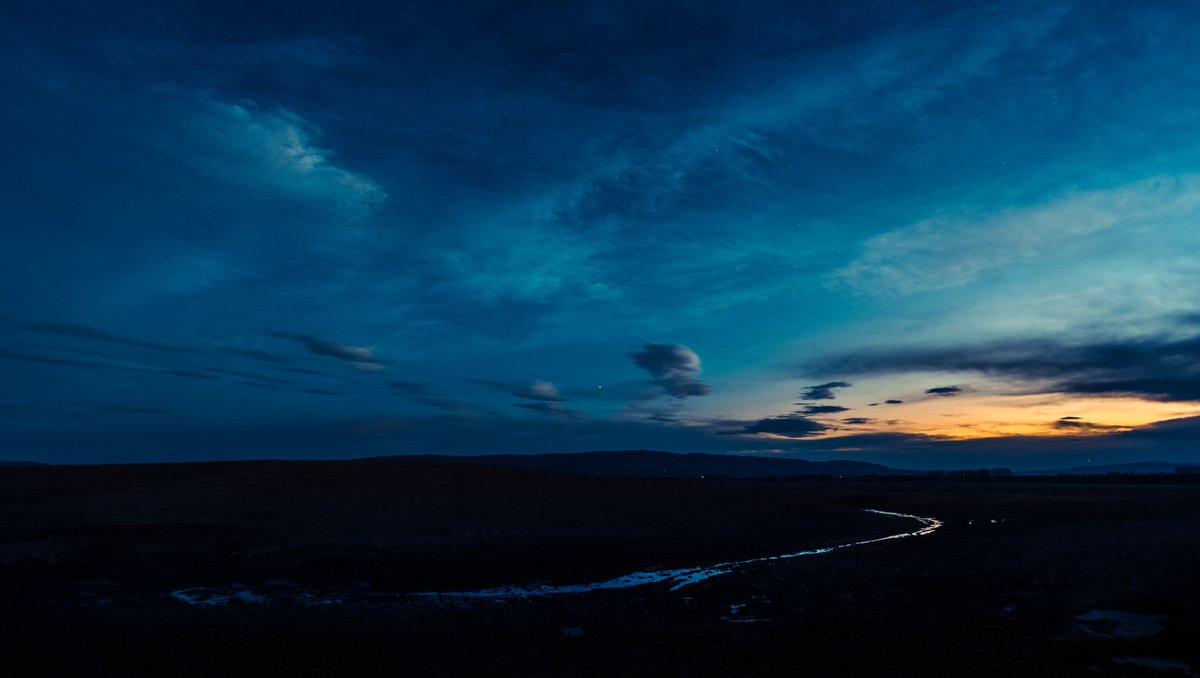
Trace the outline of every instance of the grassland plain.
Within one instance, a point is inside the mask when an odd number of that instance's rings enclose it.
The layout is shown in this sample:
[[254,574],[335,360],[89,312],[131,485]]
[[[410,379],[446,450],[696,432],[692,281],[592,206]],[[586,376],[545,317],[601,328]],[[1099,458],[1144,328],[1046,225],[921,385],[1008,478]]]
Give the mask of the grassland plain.
[[[594,478],[460,464],[367,460],[348,462],[271,462],[0,468],[0,646],[13,675],[1154,675],[1200,664],[1200,499],[1200,485],[1186,477],[1065,479],[1061,478],[922,479],[896,478],[748,480]],[[901,519],[865,513],[863,507],[938,517],[946,524],[934,534],[783,561],[760,563],[674,591],[664,584],[582,594],[493,601],[411,596],[411,592],[470,589],[536,582],[581,583],[648,568],[695,566],[869,539],[910,528]],[[223,604],[188,604],[170,592],[199,587],[243,592]],[[1146,623],[1125,624],[1110,609]]]

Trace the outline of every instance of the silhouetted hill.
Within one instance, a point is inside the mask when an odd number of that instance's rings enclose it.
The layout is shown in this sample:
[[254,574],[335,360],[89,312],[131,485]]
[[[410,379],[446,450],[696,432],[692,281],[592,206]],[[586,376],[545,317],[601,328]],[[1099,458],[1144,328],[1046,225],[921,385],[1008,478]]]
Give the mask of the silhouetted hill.
[[0,470],[0,611],[14,596],[57,595],[64,579],[86,571],[86,579],[118,583],[127,590],[164,592],[186,586],[286,579],[325,585],[370,582],[376,587],[402,591],[475,588],[558,578],[568,582],[599,580],[648,567],[718,562],[860,540],[889,533],[889,520],[797,491],[789,484],[716,479],[603,478],[473,464],[411,461],[402,457],[349,461],[261,461],[108,465],[58,465]]
[[0,461],[0,467],[29,467],[44,466],[47,465],[40,462],[30,461]]
[[871,463],[845,460],[817,462],[797,459],[693,453],[685,454],[655,451],[598,451],[594,452],[523,455],[508,454],[461,457],[430,455],[395,457],[408,461],[471,463],[498,467],[545,471],[576,475],[608,477],[683,477],[722,476],[734,478],[830,476],[906,475],[913,472]]
[[1031,476],[1076,475],[1100,475],[1112,473],[1147,474],[1175,474],[1177,464],[1158,461],[1119,464],[1095,465],[1057,469],[1049,469],[1018,472],[1018,475]]

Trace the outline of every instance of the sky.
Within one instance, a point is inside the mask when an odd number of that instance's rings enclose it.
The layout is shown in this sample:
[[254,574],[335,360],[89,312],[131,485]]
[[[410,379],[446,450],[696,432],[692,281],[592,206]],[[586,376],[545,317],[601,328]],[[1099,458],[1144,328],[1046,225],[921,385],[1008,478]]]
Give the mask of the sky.
[[903,468],[1048,467],[1154,460],[1200,462],[1200,6],[1178,2],[487,2],[8,2],[0,12],[0,128],[6,150],[0,204],[0,459],[69,463],[646,449],[857,459]]

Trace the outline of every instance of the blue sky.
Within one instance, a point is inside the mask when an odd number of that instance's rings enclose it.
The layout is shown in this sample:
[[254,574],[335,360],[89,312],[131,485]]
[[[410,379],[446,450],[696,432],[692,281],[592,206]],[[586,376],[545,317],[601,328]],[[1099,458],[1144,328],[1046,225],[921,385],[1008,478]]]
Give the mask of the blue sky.
[[1181,2],[829,3],[345,3],[323,8],[283,3],[11,3],[0,15],[1,126],[7,151],[0,229],[0,458],[79,462],[264,457],[348,457],[375,454],[664,449],[858,458],[901,466],[1036,466],[1149,459],[1191,461],[1200,424],[1200,225],[1200,45],[1200,11]]

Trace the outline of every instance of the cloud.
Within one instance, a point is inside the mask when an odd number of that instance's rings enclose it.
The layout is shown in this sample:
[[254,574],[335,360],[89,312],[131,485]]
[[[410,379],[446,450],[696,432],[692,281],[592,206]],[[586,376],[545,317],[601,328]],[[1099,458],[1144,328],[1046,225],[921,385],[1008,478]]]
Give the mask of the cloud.
[[356,369],[371,371],[386,369],[384,365],[378,360],[371,349],[332,342],[310,335],[281,332],[274,332],[270,336],[295,340],[302,344],[309,352],[318,355],[335,358]]
[[0,358],[17,361],[73,367],[102,368],[129,371],[145,371],[141,368],[119,364],[80,360],[33,354],[0,348]]
[[274,367],[275,370],[298,374],[336,378],[337,378],[337,375],[322,371],[307,368],[287,367]]
[[1086,378],[1062,382],[1054,386],[1054,390],[1080,395],[1119,396],[1129,396],[1161,401],[1200,401],[1200,375],[1195,375],[1192,369],[1193,375],[1170,375],[1121,379],[1104,379],[1090,380]]
[[[235,370],[209,367],[195,368],[162,368],[124,363],[103,362],[50,356],[0,349],[0,358],[40,364],[57,365],[67,367],[98,368],[140,373],[156,373],[200,381],[226,381],[226,377],[235,377],[228,382],[273,391],[281,391],[279,384],[296,385],[302,382]],[[297,371],[292,368],[277,368],[292,371]],[[313,374],[323,374],[312,370]]]
[[[230,356],[231,368],[303,378],[263,367],[278,363],[350,373],[287,342],[263,338],[258,328],[306,330],[364,343],[386,335],[388,353],[421,363],[419,375],[532,376],[541,362],[530,344],[550,345],[554,362],[583,358],[570,383],[608,394],[622,370],[589,359],[587,346],[691,336],[668,334],[692,326],[746,350],[725,355],[722,366],[756,383],[749,363],[769,347],[849,318],[814,280],[876,229],[910,226],[949,205],[994,204],[1046,189],[1047,182],[1122,174],[1078,171],[1113,166],[1092,155],[1097,148],[1146,148],[1119,167],[1135,172],[1151,157],[1180,166],[1169,147],[1196,89],[1134,74],[1182,72],[1136,59],[1130,70],[1116,68],[1128,54],[1166,55],[1174,34],[1138,26],[1083,32],[1097,49],[1081,49],[1072,38],[1085,14],[1055,3],[1000,15],[971,6],[917,13],[891,6],[822,15],[795,5],[786,14],[736,4],[673,15],[666,35],[644,30],[661,22],[661,7],[590,8],[569,21],[537,22],[527,12],[478,9],[463,10],[464,21],[408,21],[418,31],[401,51],[371,49],[376,34],[364,25],[362,63],[350,64],[320,44],[255,45],[253,36],[204,59],[170,54],[77,64],[15,60],[32,86],[50,93],[10,112],[39,133],[13,153],[36,160],[13,214],[23,224],[20,202],[28,202],[29,228],[4,229],[6,250],[22,253],[4,273],[3,295],[22,300],[21,318],[123,319],[111,328],[146,338],[260,343],[290,354]],[[276,411],[259,391],[168,383],[161,403],[213,427]],[[227,273],[222,286],[188,291],[188,297],[150,303],[177,267],[174,241],[214,254]],[[398,202],[375,239],[336,249],[340,219],[379,215],[383,187]],[[937,317],[937,309],[902,306],[862,311],[918,320],[953,341],[979,328]],[[379,408],[454,410],[451,399],[394,386],[377,392]],[[119,373],[46,366],[47,387],[80,393]],[[371,402],[365,389],[353,402],[297,397],[292,419],[354,413]],[[408,58],[441,53],[450,24],[490,58],[483,74],[472,60]],[[171,30],[187,22],[167,21],[152,43],[207,51],[218,47]],[[992,223],[959,210],[946,217],[956,243],[971,222]],[[1096,75],[1080,91],[1062,84],[1085,61]],[[749,300],[735,309],[745,321],[717,328],[729,315],[703,311]],[[647,390],[673,389],[625,368]],[[156,273],[118,281],[146,261]],[[958,376],[929,375],[916,384],[954,383]],[[1098,134],[1098,119],[1133,135]],[[341,388],[327,372],[304,383]],[[438,286],[461,277],[474,294]],[[398,87],[361,87],[381,74]],[[783,289],[790,305],[806,312],[780,315]],[[509,399],[513,403],[557,402],[518,394]],[[514,363],[491,373],[496,354]],[[163,366],[198,369],[209,359]],[[21,401],[22,377],[6,398]],[[22,242],[46,240],[45,255]],[[977,111],[980,94],[998,105]],[[105,224],[71,216],[109,215]],[[847,195],[862,196],[847,214]],[[155,143],[173,151],[145,153]],[[313,63],[338,67],[317,74]],[[1055,31],[1055,17],[1073,22]]]
[[222,377],[210,373],[179,369],[165,369],[160,372],[170,375],[200,380],[215,381],[222,380]]
[[513,390],[512,394],[519,397],[535,400],[546,401],[560,401],[562,399],[553,383],[539,380],[540,381],[534,381],[523,387]]
[[26,330],[46,334],[69,337],[91,341],[105,343],[119,344],[160,351],[198,353],[199,351],[192,349],[116,335],[105,331],[83,325],[49,322],[30,322],[23,326]]
[[169,411],[159,408],[138,406],[118,405],[100,403],[80,402],[77,404],[94,412],[110,414],[163,414]]
[[432,253],[425,263],[432,264],[437,290],[458,298],[471,298],[490,307],[510,303],[553,303],[567,297],[581,298],[601,302],[621,297],[620,287],[596,280],[602,276],[593,260],[600,233],[586,233],[562,228],[554,219],[543,214],[522,214],[498,224],[475,225],[479,230],[491,228],[503,233],[503,237],[468,237],[441,251]]
[[653,382],[661,386],[664,393],[676,398],[685,398],[691,396],[705,396],[711,394],[711,387],[697,379],[701,368],[700,357],[687,346],[676,344],[663,344],[647,343],[641,349],[628,354],[635,364],[648,372],[653,378]]
[[1054,429],[1064,431],[1072,431],[1082,433],[1103,433],[1115,431],[1127,430],[1129,427],[1099,424],[1091,422],[1085,421],[1078,417],[1064,417],[1055,421],[1052,425]]
[[414,382],[403,380],[391,380],[387,383],[397,390],[405,394],[412,396],[421,396],[432,395],[435,391],[432,384],[421,382]]
[[[793,180],[802,157],[824,157],[824,153],[865,158],[887,147],[897,122],[929,119],[928,104],[953,96],[980,76],[993,80],[997,62],[1008,51],[1040,39],[1060,20],[1062,9],[1024,12],[1018,21],[966,12],[899,31],[881,31],[820,50],[821,58],[779,57],[789,49],[766,56],[748,45],[764,41],[764,18],[755,9],[728,22],[759,26],[759,37],[741,44],[704,71],[703,109],[675,126],[670,116],[655,115],[648,119],[658,128],[643,134],[654,142],[635,147],[633,153],[605,153],[606,164],[591,173],[582,189],[564,192],[555,208],[574,220],[590,224],[612,220],[660,224],[682,208],[733,204],[740,214],[755,209],[752,197],[758,192],[772,196],[771,203],[779,204],[777,187]],[[766,265],[754,273],[760,284],[728,284],[730,270],[739,259],[754,260],[778,252],[783,233],[759,238],[747,233],[696,256],[669,258],[654,268],[673,267],[667,278],[690,290],[705,288],[702,304],[718,307],[765,294]],[[657,248],[666,241],[659,229],[630,228],[620,232],[637,249]],[[641,79],[621,79],[621,87],[604,88],[606,105],[626,99]],[[753,73],[754,92],[738,92],[736,71]],[[695,82],[695,78],[654,77],[649,90],[658,91],[667,83]],[[711,37],[737,34],[708,24],[698,31]],[[704,62],[721,53],[719,45],[710,42],[705,54],[690,57]],[[636,135],[624,128],[618,148],[624,149]],[[677,239],[683,244],[694,239],[695,222]],[[675,60],[656,52],[647,63],[670,63]],[[587,73],[589,99],[596,96],[594,73]],[[626,53],[633,40],[609,48],[616,54]],[[652,288],[656,303],[664,293],[664,284]],[[652,240],[637,240],[639,231],[654,232]],[[611,58],[605,54],[589,54],[588,62]],[[811,17],[796,18],[797,23],[811,28]],[[679,17],[682,27],[698,18]],[[819,164],[809,170],[818,177]]]
[[1192,454],[1195,459],[1195,441],[1200,438],[1200,417],[1186,417],[1157,422],[1145,427],[1135,429],[1117,434],[1111,439],[1168,441],[1182,443]]
[[741,429],[733,430],[719,431],[717,435],[739,435],[770,434],[792,438],[802,438],[817,435],[829,429],[826,425],[799,415],[786,415],[784,416],[764,418],[744,425]]
[[481,410],[474,405],[465,401],[437,396],[418,396],[412,398],[413,402],[440,410],[444,412],[466,415],[478,414]]
[[285,110],[266,111],[251,102],[227,103],[196,96],[193,107],[182,122],[189,144],[185,158],[217,178],[292,199],[326,206],[346,218],[359,219],[367,216],[388,199],[387,194],[381,186],[369,178],[339,166],[333,160],[333,152],[313,145],[311,137],[318,132],[312,124],[295,114]]
[[925,393],[929,395],[945,397],[951,397],[957,395],[962,392],[963,389],[958,386],[951,385],[949,386],[935,387],[927,389]]
[[238,377],[245,379],[255,380],[259,382],[270,382],[278,384],[297,384],[302,383],[295,380],[281,378],[249,372],[219,368],[205,367],[203,371],[219,375]]
[[387,383],[395,389],[398,393],[407,397],[415,403],[434,408],[449,413],[463,415],[479,413],[479,409],[472,404],[443,396],[433,384],[422,382],[415,382],[403,380],[391,380]]
[[514,406],[536,412],[548,416],[574,420],[580,420],[586,418],[582,413],[568,408],[560,402],[554,401],[541,401],[543,402],[523,403],[514,404]]
[[505,382],[490,380],[473,379],[468,381],[486,386],[498,391],[504,392],[517,397],[532,400],[554,402],[563,400],[554,384],[548,381],[538,380],[530,382]]
[[80,413],[68,409],[35,405],[17,404],[0,402],[0,413],[15,413],[19,419],[23,421],[25,417],[34,416],[67,417],[78,417]]
[[885,400],[885,404],[902,404],[903,402],[902,400],[894,399],[887,399],[889,400]]
[[851,417],[842,419],[842,423],[849,425],[863,425],[871,423],[875,420],[871,418],[861,417]]
[[1200,401],[1200,336],[1193,335],[1185,338],[1135,338],[1072,344],[1048,340],[1015,340],[935,348],[866,350],[829,358],[813,368],[817,371],[848,374],[875,374],[917,372],[972,372],[1021,382],[1025,392],[1109,396],[1127,396],[1159,401]]
[[24,412],[58,412],[63,411],[56,408],[5,403],[0,402],[0,410]]
[[802,400],[814,400],[835,399],[836,395],[833,389],[848,388],[853,384],[842,381],[835,381],[823,384],[806,387],[799,397]]
[[846,411],[850,408],[834,405],[807,405],[802,409],[796,413],[807,416],[812,415],[837,413]]
[[294,86],[303,86],[324,69],[356,65],[361,57],[359,42],[352,40],[333,41],[304,37],[230,43],[155,40],[139,41],[108,41],[105,48],[108,52],[125,60],[144,65],[168,62],[187,71],[190,79],[206,85],[206,89],[217,89],[236,85],[239,78],[249,75],[271,78],[273,82],[284,82]]
[[1059,254],[1070,249],[1072,242],[1115,227],[1130,228],[1150,224],[1194,221],[1200,214],[1200,174],[1168,177],[1155,177],[1109,189],[1069,193],[1041,205],[1011,209],[986,217],[937,217],[876,236],[867,241],[859,258],[834,274],[835,279],[863,294],[877,295],[917,292],[967,284],[984,273],[1050,253]]
[[270,391],[277,392],[285,390],[279,386],[273,384],[257,382],[236,380],[232,382],[243,385]]
[[266,362],[281,364],[288,363],[293,360],[289,357],[261,350],[230,347],[220,347],[216,350],[226,353],[251,357]]

